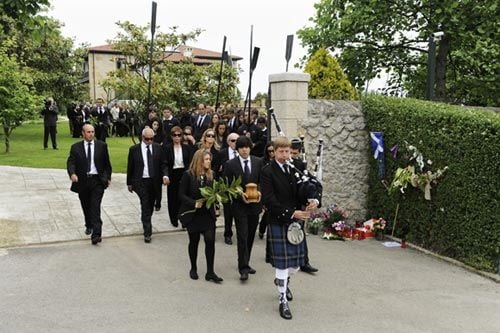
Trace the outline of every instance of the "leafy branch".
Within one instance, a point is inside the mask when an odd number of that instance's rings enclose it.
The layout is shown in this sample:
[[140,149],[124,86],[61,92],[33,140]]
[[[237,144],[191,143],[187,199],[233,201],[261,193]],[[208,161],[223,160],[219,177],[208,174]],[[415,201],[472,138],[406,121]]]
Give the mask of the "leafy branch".
[[220,205],[230,202],[239,197],[243,194],[243,189],[241,185],[242,180],[240,176],[229,183],[228,178],[223,178],[216,180],[209,186],[202,187],[200,191],[202,195],[205,200],[205,204],[207,208],[211,208],[211,206],[215,204]]

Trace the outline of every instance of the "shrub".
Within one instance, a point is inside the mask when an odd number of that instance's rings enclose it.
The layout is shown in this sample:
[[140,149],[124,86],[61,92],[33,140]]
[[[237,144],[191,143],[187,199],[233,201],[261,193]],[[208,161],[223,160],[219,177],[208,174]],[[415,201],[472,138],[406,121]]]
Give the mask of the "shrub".
[[378,177],[376,161],[370,157],[370,188],[368,196],[368,204],[369,216],[385,216],[392,223],[397,202],[400,204],[396,229],[396,235],[405,236],[407,240],[439,253],[456,259],[482,270],[496,271],[500,255],[500,115],[492,112],[412,99],[402,99],[368,95],[362,101],[362,108],[366,118],[368,130],[383,132],[385,144],[386,180],[390,182],[396,169],[403,165],[399,155],[395,160],[391,155],[390,148],[396,144],[403,145],[405,141],[418,146],[424,156],[432,161],[436,167],[449,166],[446,174],[436,187],[432,189],[432,200],[427,201],[416,188],[402,196],[390,196]]

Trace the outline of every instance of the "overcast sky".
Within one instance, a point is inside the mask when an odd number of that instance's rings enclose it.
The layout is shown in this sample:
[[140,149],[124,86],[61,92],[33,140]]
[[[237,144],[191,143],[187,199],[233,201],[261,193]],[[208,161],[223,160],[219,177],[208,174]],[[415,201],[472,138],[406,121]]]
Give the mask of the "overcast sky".
[[[215,1],[203,0],[181,0],[177,1],[157,0],[157,24],[161,32],[166,32],[168,27],[176,25],[183,33],[198,28],[205,29],[193,46],[220,52],[224,35],[228,37],[227,44],[233,54],[245,58],[240,63],[242,70],[239,87],[244,97],[248,86],[250,27],[253,24],[253,45],[261,48],[257,66],[253,74],[252,95],[258,92],[267,92],[269,74],[284,72],[286,65],[285,55],[286,39],[287,34],[296,34],[297,30],[308,24],[308,19],[315,14],[313,5],[317,0],[219,0]],[[114,38],[118,31],[115,22],[128,20],[137,25],[145,25],[151,20],[151,0],[51,0],[51,9],[48,14],[65,24],[62,29],[63,35],[74,38],[77,44],[86,42],[94,46],[106,44],[106,40]],[[305,53],[295,35],[292,57],[288,71],[299,72],[293,67]]]

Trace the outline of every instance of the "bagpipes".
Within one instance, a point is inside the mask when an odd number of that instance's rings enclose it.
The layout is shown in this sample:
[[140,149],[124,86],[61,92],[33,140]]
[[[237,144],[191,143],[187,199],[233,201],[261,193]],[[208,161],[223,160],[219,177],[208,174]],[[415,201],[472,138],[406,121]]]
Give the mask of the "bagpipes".
[[[307,169],[307,161],[304,140],[304,136],[300,135],[301,145],[301,157],[304,167],[303,171],[296,167],[292,158],[286,162],[292,169],[292,173],[297,184],[297,191],[300,203],[306,205],[309,201],[309,199],[317,199],[319,202],[318,208],[321,206],[323,188],[321,183],[322,167],[323,140],[319,139],[319,144],[317,152],[314,172],[312,175]],[[275,123],[276,128],[280,136],[285,136],[279,124],[275,114],[273,108],[269,108],[269,111]]]

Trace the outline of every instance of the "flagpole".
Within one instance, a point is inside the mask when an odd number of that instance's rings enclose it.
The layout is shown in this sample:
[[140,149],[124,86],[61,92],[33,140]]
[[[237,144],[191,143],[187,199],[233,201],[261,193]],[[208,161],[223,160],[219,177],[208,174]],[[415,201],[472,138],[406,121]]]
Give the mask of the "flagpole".
[[219,80],[217,90],[215,107],[215,111],[216,113],[219,106],[219,101],[221,84],[223,71],[224,55],[225,54],[226,42],[227,39],[225,35],[223,39],[223,44],[221,56],[220,71],[219,76]]

